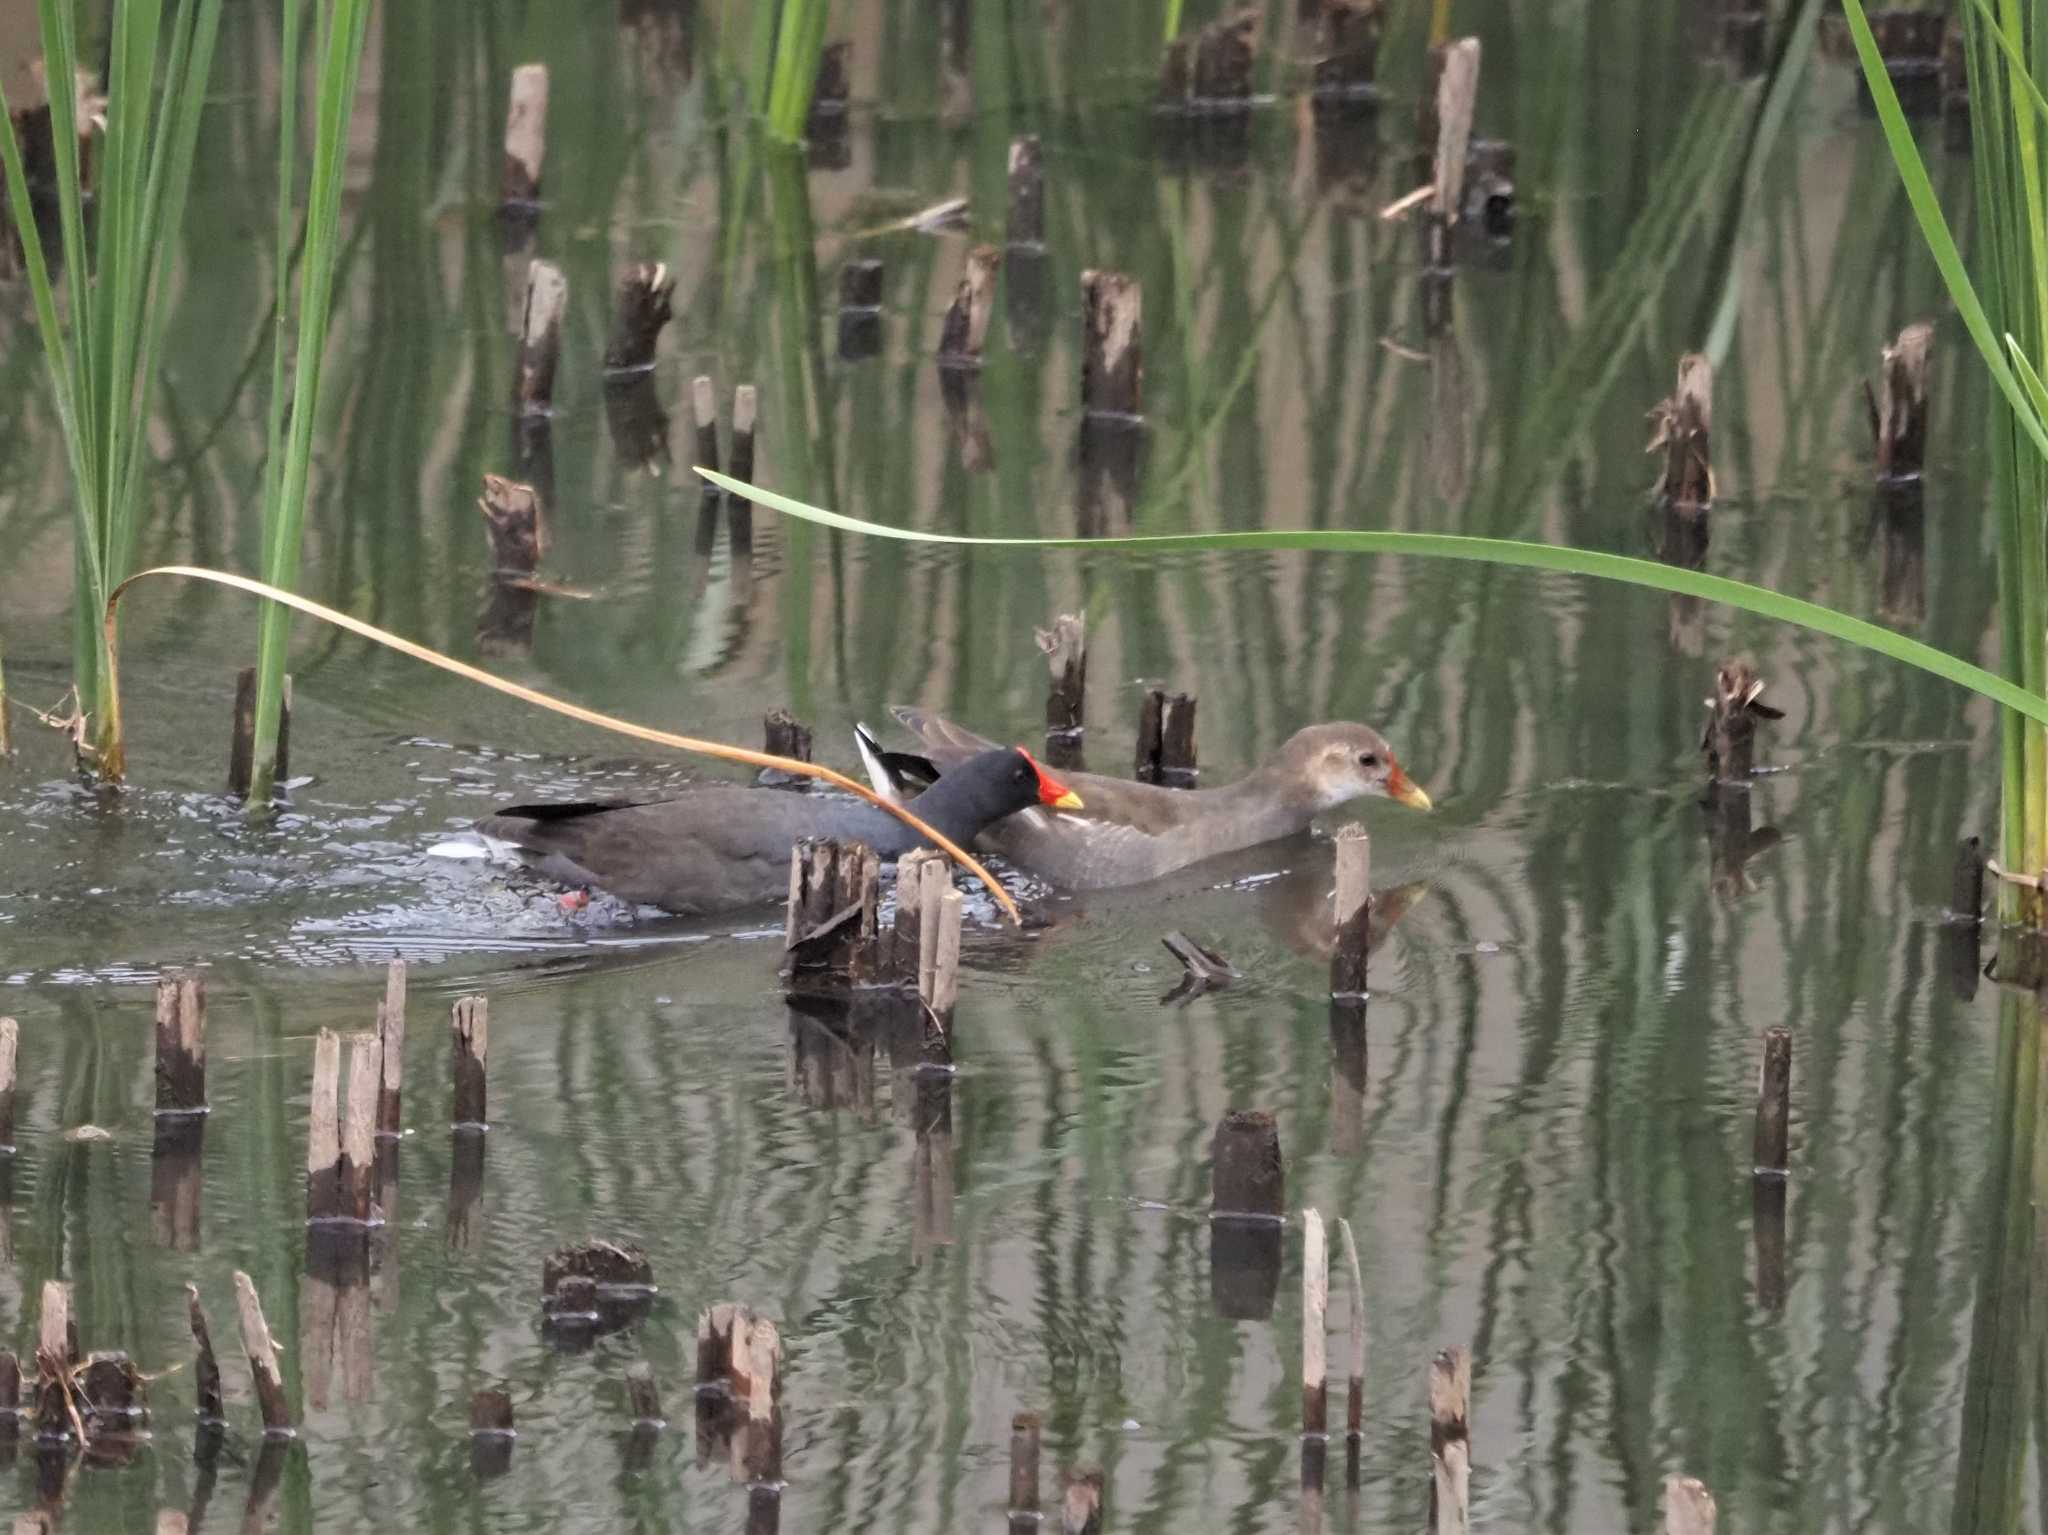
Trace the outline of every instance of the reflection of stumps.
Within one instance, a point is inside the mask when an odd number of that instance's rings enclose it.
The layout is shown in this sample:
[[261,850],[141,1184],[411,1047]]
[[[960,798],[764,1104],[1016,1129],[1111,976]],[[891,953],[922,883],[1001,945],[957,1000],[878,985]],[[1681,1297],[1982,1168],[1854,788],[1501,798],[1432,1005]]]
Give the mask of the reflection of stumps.
[[1445,46],[1435,92],[1435,137],[1431,198],[1424,226],[1429,265],[1443,271],[1453,265],[1455,236],[1463,215],[1465,181],[1480,70],[1481,51],[1479,39],[1468,37]]
[[1220,1316],[1235,1319],[1261,1319],[1270,1315],[1278,1284],[1285,1203],[1285,1170],[1276,1122],[1271,1112],[1231,1110],[1222,1118],[1212,1142],[1211,1262],[1212,1296]]
[[1302,1350],[1303,1385],[1302,1434],[1319,1438],[1327,1434],[1327,1352],[1328,1258],[1324,1221],[1315,1209],[1303,1211]]
[[1083,735],[1087,656],[1085,616],[1078,614],[1062,614],[1055,618],[1051,627],[1034,631],[1037,645],[1046,658],[1052,678],[1045,710],[1047,759],[1056,767],[1078,766]]
[[865,843],[806,837],[792,848],[785,922],[784,978],[799,984],[838,986],[865,979],[875,947],[879,893],[879,859]]
[[964,274],[945,316],[937,356],[943,367],[970,367],[979,365],[992,312],[996,276],[1001,264],[1001,253],[992,245],[983,244],[973,247],[967,254]]
[[1370,98],[1374,92],[1377,53],[1383,22],[1383,0],[1322,0],[1320,50],[1312,71],[1312,93],[1318,104]]
[[1782,712],[1759,701],[1766,685],[1747,660],[1729,660],[1717,668],[1714,693],[1706,702],[1711,714],[1700,745],[1707,759],[1710,778],[1716,783],[1739,784],[1747,782],[1753,774],[1755,736],[1758,722],[1784,718]]
[[513,70],[504,141],[505,159],[500,200],[509,207],[531,206],[539,200],[545,151],[549,85],[548,67],[543,64],[525,64]]
[[807,163],[812,169],[843,170],[851,164],[850,121],[850,42],[843,40],[830,43],[821,48],[811,103],[804,130]]
[[1044,176],[1040,141],[1038,135],[1026,135],[1012,139],[1008,153],[1008,211],[1005,239],[1009,247],[1040,248],[1044,242]]
[[277,1360],[276,1349],[252,1280],[245,1272],[237,1271],[234,1276],[241,1343],[249,1362],[266,1435],[287,1436],[293,1432],[292,1418]]
[[1061,1523],[1062,1535],[1097,1535],[1101,1521],[1101,1504],[1105,1480],[1103,1470],[1090,1467],[1067,1472],[1063,1493]]
[[664,263],[639,263],[629,268],[620,283],[612,332],[603,361],[607,372],[644,371],[654,366],[659,335],[672,317],[671,301],[675,278]]
[[317,1035],[314,1055],[306,1159],[306,1217],[308,1221],[332,1220],[343,1214],[339,1096],[341,1049],[339,1036],[331,1029],[322,1028]]
[[1712,414],[1712,367],[1705,355],[1693,353],[1679,359],[1675,392],[1650,410],[1652,433],[1646,452],[1663,454],[1663,463],[1656,491],[1661,503],[1667,507],[1702,512],[1711,505],[1715,489],[1710,457],[1710,438]]
[[1179,788],[1192,788],[1198,775],[1195,747],[1196,698],[1190,694],[1172,693],[1157,687],[1148,688],[1143,698],[1137,740],[1134,775],[1139,781]]
[[624,1465],[628,1471],[645,1471],[651,1462],[653,1450],[666,1423],[655,1378],[650,1363],[637,1361],[627,1367],[625,1374],[630,1420],[624,1451]]
[[1344,995],[1332,994],[1329,1007],[1329,1031],[1331,1054],[1331,1148],[1338,1156],[1355,1156],[1362,1146],[1368,1054],[1366,1027],[1368,1001],[1363,993]]
[[186,1287],[188,1299],[188,1320],[195,1347],[195,1416],[201,1425],[217,1425],[225,1422],[220,1371],[210,1338],[210,1331],[196,1286],[188,1283]]
[[841,270],[838,349],[841,360],[850,362],[865,360],[878,355],[881,349],[881,312],[883,264],[878,258],[849,261]]
[[451,1021],[452,1125],[458,1130],[484,1130],[487,1126],[488,1001],[479,995],[459,999],[452,1008]]
[[559,363],[562,321],[566,310],[568,288],[566,277],[554,263],[534,259],[528,268],[520,347],[515,375],[513,402],[516,414],[545,415],[552,410],[554,385]]
[[1349,1281],[1347,1316],[1348,1323],[1347,1344],[1348,1375],[1346,1409],[1347,1485],[1355,1489],[1359,1485],[1362,1444],[1362,1425],[1366,1338],[1362,1271],[1352,1230],[1348,1221],[1340,1217],[1336,1225],[1342,1242]]
[[1440,1351],[1432,1361],[1429,1374],[1430,1438],[1432,1466],[1431,1526],[1436,1535],[1464,1535],[1469,1521],[1470,1442],[1468,1420],[1471,1370],[1469,1351],[1461,1346]]
[[501,1389],[478,1389],[472,1396],[470,1414],[472,1470],[481,1480],[496,1477],[509,1471],[516,1436],[513,1405],[509,1394]]
[[402,958],[392,958],[387,967],[385,996],[380,1004],[377,1017],[378,1051],[381,1066],[376,1118],[376,1133],[381,1138],[397,1138],[402,1132],[401,1098],[407,991],[407,964]]
[[661,477],[669,462],[669,417],[658,394],[652,370],[606,378],[604,389],[604,405],[607,425],[616,457],[627,468],[643,471],[653,478]]
[[1137,281],[1118,271],[1090,270],[1082,273],[1084,324],[1081,400],[1084,415],[1142,416],[1142,291]]
[[[253,775],[257,677],[255,667],[245,667],[238,671],[226,792],[235,799],[246,799]],[[275,779],[280,786],[289,778],[289,732],[292,697],[292,679],[288,674],[284,680],[277,739]]]
[[1792,1041],[1788,1030],[1774,1027],[1765,1033],[1760,1070],[1754,1141],[1754,1169],[1758,1176],[1786,1177],[1789,1169],[1789,1101],[1792,1065]]
[[1865,396],[1875,444],[1878,474],[1883,478],[1905,478],[1920,475],[1924,464],[1927,423],[1928,375],[1933,329],[1927,321],[1906,325],[1894,342],[1883,349],[1879,385],[1874,391],[1866,381]]
[[1013,1532],[1021,1525],[1026,1531],[1039,1525],[1040,1452],[1042,1421],[1038,1413],[1019,1412],[1013,1416],[1009,1463],[1009,1510]]
[[1663,1488],[1664,1535],[1716,1535],[1717,1511],[1715,1501],[1704,1483],[1695,1478],[1676,1473],[1666,1475]]
[[996,468],[992,429],[983,400],[978,356],[968,358],[948,357],[942,353],[940,360],[940,392],[949,430],[961,469],[968,474],[985,474]]
[[1364,997],[1367,990],[1367,966],[1371,925],[1370,842],[1364,825],[1353,822],[1340,829],[1335,839],[1334,938],[1329,987],[1334,998]]
[[1774,1315],[1782,1310],[1786,1295],[1785,1279],[1787,1180],[1782,1177],[1753,1177],[1752,1190],[1753,1233],[1756,1263],[1756,1288],[1758,1303],[1766,1313]]
[[1959,841],[1953,868],[1951,894],[1947,916],[1950,921],[1972,927],[1980,926],[1982,919],[1986,873],[1986,858],[1982,837],[1972,836]]

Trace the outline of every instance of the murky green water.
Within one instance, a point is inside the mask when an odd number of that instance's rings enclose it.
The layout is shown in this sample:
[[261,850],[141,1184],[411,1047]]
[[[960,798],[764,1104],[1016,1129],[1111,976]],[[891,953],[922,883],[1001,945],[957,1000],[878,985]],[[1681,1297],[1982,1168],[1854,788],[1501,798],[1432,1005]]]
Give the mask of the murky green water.
[[[1047,1413],[1047,1466],[1103,1465],[1111,1530],[1298,1526],[1299,1238],[1270,1323],[1222,1320],[1210,1298],[1206,1146],[1228,1107],[1279,1115],[1293,1203],[1354,1222],[1371,1302],[1361,1486],[1333,1454],[1327,1528],[1411,1531],[1427,1504],[1424,1369],[1440,1345],[1473,1347],[1474,1524],[1491,1531],[1646,1531],[1667,1471],[1704,1477],[1737,1531],[2038,1529],[2045,1432],[2030,1203],[2036,1026],[1990,984],[1960,987],[1941,918],[1954,839],[1995,819],[1995,718],[1947,685],[1762,621],[1585,583],[1422,562],[1285,555],[1236,560],[906,551],[757,519],[752,562],[699,546],[686,381],[759,384],[763,481],[875,520],[987,533],[1370,526],[1511,534],[1634,553],[1653,549],[1643,415],[1727,302],[1738,321],[1717,381],[1711,568],[1873,615],[1980,660],[1995,651],[1991,542],[1974,432],[1986,397],[1959,330],[1940,332],[1925,529],[1886,527],[1872,511],[1859,389],[1883,339],[1939,305],[1881,144],[1840,67],[1817,60],[1774,152],[1746,163],[1762,87],[1716,62],[1696,21],[1652,5],[1458,8],[1486,45],[1479,128],[1517,144],[1522,223],[1457,277],[1450,334],[1424,334],[1413,230],[1375,215],[1409,187],[1423,8],[1395,8],[1378,126],[1316,124],[1289,82],[1234,151],[1177,152],[1148,119],[1155,7],[849,3],[857,107],[841,149],[807,171],[762,163],[714,125],[715,26],[688,6],[537,3],[384,7],[372,36],[351,169],[348,248],[307,545],[309,594],[535,686],[664,727],[752,744],[764,708],[791,705],[843,765],[852,721],[915,700],[1012,739],[1037,735],[1045,676],[1030,628],[1074,608],[1091,620],[1090,762],[1129,762],[1140,678],[1198,692],[1204,772],[1227,780],[1299,723],[1340,716],[1378,724],[1442,808],[1370,810],[1377,882],[1420,890],[1375,961],[1362,1093],[1335,1064],[1318,933],[1328,841],[1283,846],[1149,890],[1054,904],[1043,932],[971,931],[947,1144],[887,1058],[864,1061],[782,1004],[768,922],[591,924],[498,874],[426,850],[498,801],[669,783],[691,772],[307,624],[298,630],[291,812],[254,829],[219,794],[234,668],[253,658],[255,614],[243,598],[161,582],[131,601],[126,651],[134,788],[105,804],[72,783],[61,743],[18,718],[23,753],[0,771],[0,1008],[21,1018],[23,1097],[0,1277],[0,1334],[29,1346],[41,1281],[71,1279],[84,1340],[170,1371],[187,1361],[183,1285],[199,1283],[223,1345],[233,1423],[210,1495],[214,1528],[238,1517],[256,1458],[255,1416],[229,1322],[232,1270],[258,1280],[305,1420],[272,1516],[286,1529],[733,1529],[747,1494],[694,1449],[687,1388],[699,1308],[740,1299],[778,1319],[787,1343],[787,1530],[997,1528],[1012,1411]],[[255,6],[234,8],[181,254],[146,556],[256,568],[275,43]],[[572,281],[545,574],[597,596],[539,600],[530,645],[484,647],[480,475],[513,470],[506,258],[493,216],[504,78],[529,57],[555,70],[539,247]],[[314,1031],[368,1027],[391,953],[416,961],[399,1204],[371,1295],[369,1353],[320,1387],[303,1261],[301,1162]],[[0,291],[0,632],[15,692],[54,704],[68,667],[69,526],[62,458],[19,288]],[[195,961],[210,975],[212,1091],[196,1252],[160,1244],[151,1225],[149,980]],[[1077,462],[1078,271],[1117,265],[1145,284],[1148,444],[1132,481]],[[1050,248],[1040,266],[1011,261],[976,395],[950,415],[930,356],[970,238],[1000,239],[1007,142],[1044,136]],[[619,449],[597,371],[616,270],[643,258],[680,274],[653,393],[674,418],[662,473]],[[538,1327],[541,1256],[588,1234],[643,1244],[663,1292],[649,1321],[582,1354],[557,1352]],[[1697,738],[1713,663],[1750,652],[1780,707],[1746,833],[1701,809]],[[67,1528],[135,1528],[196,1498],[189,1367],[155,1382],[155,1441],[127,1468],[76,1473]],[[469,1242],[450,1238],[446,1008],[479,987],[492,998],[492,1131]],[[1758,1038],[1777,1024],[1797,1048],[1783,1304],[1760,1276],[1748,1173]],[[836,273],[861,255],[887,263],[879,356],[841,356]],[[1222,948],[1247,979],[1182,1008],[1163,1008],[1173,927]],[[641,1470],[623,1458],[624,1366],[650,1359],[677,1422]],[[478,1480],[466,1428],[470,1392],[505,1384],[521,1430],[507,1475]],[[972,199],[970,230],[873,232],[951,195]],[[1313,42],[1276,3],[1267,54],[1305,60]],[[34,1502],[25,1454],[0,1504]],[[1937,166],[1961,208],[1965,162]]]

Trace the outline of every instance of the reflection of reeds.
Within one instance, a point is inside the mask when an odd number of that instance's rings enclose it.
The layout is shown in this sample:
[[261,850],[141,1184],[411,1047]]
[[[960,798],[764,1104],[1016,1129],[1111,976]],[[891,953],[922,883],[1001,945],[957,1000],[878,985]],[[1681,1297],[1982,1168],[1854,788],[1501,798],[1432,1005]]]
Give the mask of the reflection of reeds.
[[[91,709],[99,770],[112,780],[123,774],[123,741],[99,617],[110,591],[132,566],[147,449],[146,434],[166,313],[159,286],[168,233],[181,223],[222,0],[180,0],[166,29],[163,0],[123,0],[114,10],[103,130],[96,139],[93,228],[88,241],[83,146],[101,113],[80,91],[74,9],[58,0],[41,0],[40,11],[50,127],[68,315],[61,321],[10,105],[0,95],[0,148],[15,227],[20,231],[41,341],[66,445],[74,497],[74,676],[83,705]],[[167,40],[160,98],[157,102],[160,40]]]

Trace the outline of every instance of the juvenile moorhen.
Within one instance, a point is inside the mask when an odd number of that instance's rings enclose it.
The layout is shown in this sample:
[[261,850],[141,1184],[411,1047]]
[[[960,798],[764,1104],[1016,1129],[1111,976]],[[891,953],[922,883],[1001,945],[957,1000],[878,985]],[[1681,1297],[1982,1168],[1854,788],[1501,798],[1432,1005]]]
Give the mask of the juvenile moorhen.
[[[887,862],[923,844],[916,830],[867,802],[732,785],[700,788],[669,799],[518,806],[479,821],[477,831],[525,850],[539,871],[566,884],[598,887],[622,899],[688,915],[724,912],[787,898],[791,846],[807,836],[860,840]],[[921,818],[964,847],[993,822],[1029,806],[1080,809],[1081,798],[1045,772],[1026,751],[988,746],[970,754],[909,804]]]
[[[1380,734],[1362,725],[1330,722],[1301,729],[1239,783],[1215,790],[1178,790],[1086,773],[1068,774],[1086,802],[1082,812],[1031,808],[985,829],[980,845],[1056,886],[1073,890],[1139,884],[1203,859],[1304,832],[1316,815],[1361,796],[1384,795],[1419,811],[1432,809],[1430,798],[1407,776]],[[990,745],[985,739],[929,711],[898,706],[890,711],[920,742],[922,754],[885,752],[865,730],[857,732],[863,762],[879,794],[903,796],[938,775],[932,791]]]

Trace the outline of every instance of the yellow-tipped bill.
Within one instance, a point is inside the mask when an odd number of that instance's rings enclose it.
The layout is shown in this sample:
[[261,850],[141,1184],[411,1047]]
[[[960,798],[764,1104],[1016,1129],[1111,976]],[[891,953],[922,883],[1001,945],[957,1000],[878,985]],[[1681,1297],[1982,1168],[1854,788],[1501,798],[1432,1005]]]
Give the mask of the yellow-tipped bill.
[[1052,802],[1052,807],[1064,810],[1079,810],[1084,808],[1084,803],[1081,797],[1075,792],[1069,789],[1058,798]]
[[1388,777],[1387,792],[1390,798],[1412,809],[1424,812],[1433,811],[1433,803],[1427,793],[1412,781],[1401,768],[1395,766]]

